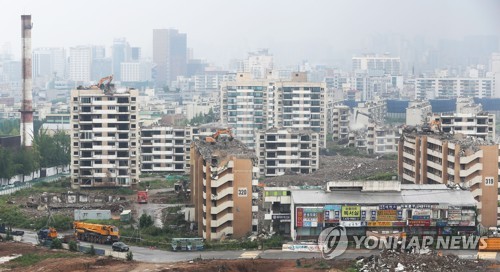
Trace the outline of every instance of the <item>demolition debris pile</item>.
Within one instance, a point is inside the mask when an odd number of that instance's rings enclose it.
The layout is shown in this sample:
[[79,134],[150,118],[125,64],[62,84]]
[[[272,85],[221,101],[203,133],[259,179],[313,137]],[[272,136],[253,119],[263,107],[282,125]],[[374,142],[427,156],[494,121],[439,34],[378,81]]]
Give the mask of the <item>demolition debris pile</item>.
[[358,260],[356,263],[358,270],[363,272],[396,271],[403,271],[410,272],[415,271],[424,272],[428,271],[436,272],[440,271],[447,272],[453,271],[457,272],[482,271],[486,271],[488,266],[492,264],[483,260],[461,259],[454,255],[450,255],[440,256],[431,251],[426,254],[410,253],[402,253],[398,251],[390,250],[385,250],[377,256],[372,256]]
[[397,163],[393,160],[387,160],[383,159],[336,155],[338,156],[321,156],[320,161],[320,169],[310,174],[290,174],[264,179],[265,186],[291,186],[314,185],[324,185],[326,182],[334,180],[358,180],[384,173],[396,173],[397,169]]

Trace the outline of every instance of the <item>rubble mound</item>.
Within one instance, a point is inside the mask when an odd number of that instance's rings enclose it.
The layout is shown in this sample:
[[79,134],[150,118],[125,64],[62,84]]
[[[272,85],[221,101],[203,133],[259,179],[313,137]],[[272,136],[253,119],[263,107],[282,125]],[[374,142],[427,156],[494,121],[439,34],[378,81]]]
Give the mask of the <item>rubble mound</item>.
[[486,271],[488,266],[492,264],[487,261],[471,259],[461,259],[455,255],[439,255],[432,251],[425,254],[411,253],[407,253],[391,250],[384,250],[377,256],[373,255],[366,258],[359,258],[356,264],[358,271],[365,272],[380,272],[385,271],[390,272],[395,271],[402,272],[404,271],[409,272],[416,271],[423,272],[430,271],[435,272],[440,271],[445,272],[455,272]]

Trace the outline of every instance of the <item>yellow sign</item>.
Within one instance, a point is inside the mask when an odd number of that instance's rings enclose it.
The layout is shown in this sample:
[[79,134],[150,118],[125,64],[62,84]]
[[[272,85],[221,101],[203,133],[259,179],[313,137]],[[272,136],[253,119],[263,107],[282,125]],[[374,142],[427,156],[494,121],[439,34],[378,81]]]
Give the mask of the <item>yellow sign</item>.
[[342,217],[347,218],[359,218],[361,215],[361,207],[359,206],[342,206]]
[[397,211],[395,210],[378,210],[377,213],[377,221],[396,221],[397,219]]
[[388,227],[393,225],[392,222],[388,221],[370,221],[368,222],[367,222],[369,227]]

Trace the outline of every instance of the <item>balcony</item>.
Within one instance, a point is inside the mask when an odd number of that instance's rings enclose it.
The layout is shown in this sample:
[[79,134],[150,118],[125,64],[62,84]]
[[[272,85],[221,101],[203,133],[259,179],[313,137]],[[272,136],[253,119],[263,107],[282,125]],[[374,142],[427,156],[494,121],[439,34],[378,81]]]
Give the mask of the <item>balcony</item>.
[[233,187],[227,187],[219,192],[215,195],[212,196],[212,200],[222,199],[224,197],[228,195],[233,194]]
[[427,177],[434,180],[435,181],[439,183],[443,183],[443,178],[439,176],[429,172],[427,172]]
[[468,169],[464,170],[460,170],[460,174],[459,172],[460,177],[466,177],[477,171],[481,171],[482,169],[482,164],[479,163],[474,165]]
[[221,178],[217,179],[212,179],[211,182],[211,187],[219,187],[229,181],[233,181],[234,179],[234,175],[229,173],[224,175]]
[[483,150],[480,150],[469,156],[460,157],[460,163],[463,164],[467,164],[471,162],[476,159],[483,157]]
[[216,207],[213,207],[212,205],[210,213],[213,214],[218,214],[225,210],[226,209],[231,207],[231,209],[234,205],[233,201],[227,201],[221,204]]
[[233,228],[232,226],[228,226],[214,233],[212,232],[211,234],[211,238],[214,239],[220,239],[224,236],[233,234]]
[[473,190],[472,193],[472,194],[474,198],[478,196],[481,196],[482,194],[482,189],[475,189],[477,190]]
[[467,187],[471,187],[477,184],[478,184],[482,183],[482,177],[481,175],[477,175],[477,176],[466,182]]
[[99,119],[97,117],[96,119],[92,119],[92,122],[95,123],[101,124],[116,123],[117,121],[117,119],[115,118]]
[[218,227],[229,221],[232,221],[234,218],[233,213],[228,213],[226,214],[220,218],[216,220],[211,220],[211,226],[209,227]]
[[97,132],[117,132],[117,128],[115,127],[94,127],[92,130],[92,131]]

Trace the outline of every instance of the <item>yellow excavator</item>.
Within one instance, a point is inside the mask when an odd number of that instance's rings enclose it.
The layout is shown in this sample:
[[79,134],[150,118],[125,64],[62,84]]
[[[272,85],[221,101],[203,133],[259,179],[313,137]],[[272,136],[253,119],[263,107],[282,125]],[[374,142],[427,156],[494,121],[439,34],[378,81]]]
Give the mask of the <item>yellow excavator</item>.
[[220,136],[222,135],[226,135],[230,141],[232,141],[234,137],[231,131],[231,129],[219,129],[218,131],[211,136],[206,137],[205,140],[208,143],[215,144]]
[[[111,75],[100,79],[97,85],[95,85],[105,93],[109,93],[111,90],[111,82],[113,79],[113,75]],[[104,83],[107,81],[107,82],[105,85]]]

